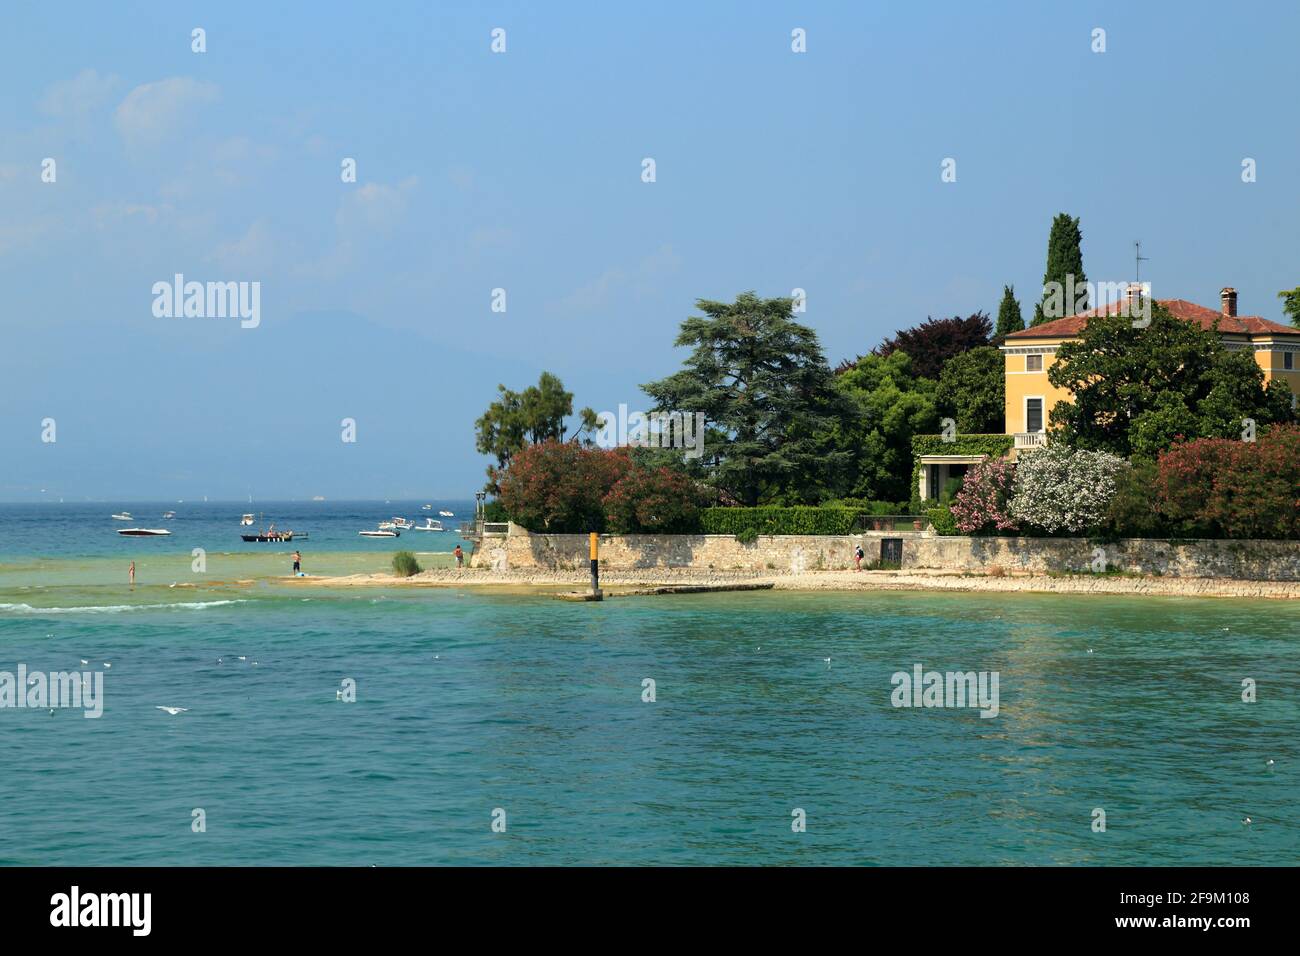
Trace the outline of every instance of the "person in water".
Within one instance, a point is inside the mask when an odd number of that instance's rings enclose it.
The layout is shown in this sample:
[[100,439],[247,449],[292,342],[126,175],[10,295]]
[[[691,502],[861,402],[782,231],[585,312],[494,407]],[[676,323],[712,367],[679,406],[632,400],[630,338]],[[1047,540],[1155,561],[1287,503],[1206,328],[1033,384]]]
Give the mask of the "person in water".
[[292,570],[295,575],[300,572],[301,554],[296,549],[292,556],[293,563]]
[[134,588],[136,571],[134,561],[131,560],[128,573],[130,586]]
[[463,568],[464,554],[461,546],[457,544],[453,552],[454,556],[455,556],[458,568]]

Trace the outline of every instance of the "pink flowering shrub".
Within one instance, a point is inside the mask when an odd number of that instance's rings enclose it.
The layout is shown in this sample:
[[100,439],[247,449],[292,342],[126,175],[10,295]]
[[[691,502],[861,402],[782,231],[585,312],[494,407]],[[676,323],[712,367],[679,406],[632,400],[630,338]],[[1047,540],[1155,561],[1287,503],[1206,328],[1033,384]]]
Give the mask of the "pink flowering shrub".
[[958,529],[962,534],[973,534],[989,531],[1016,531],[1018,526],[1009,514],[1009,501],[1012,496],[1016,465],[1006,460],[987,459],[975,465],[968,471],[962,486],[950,507]]

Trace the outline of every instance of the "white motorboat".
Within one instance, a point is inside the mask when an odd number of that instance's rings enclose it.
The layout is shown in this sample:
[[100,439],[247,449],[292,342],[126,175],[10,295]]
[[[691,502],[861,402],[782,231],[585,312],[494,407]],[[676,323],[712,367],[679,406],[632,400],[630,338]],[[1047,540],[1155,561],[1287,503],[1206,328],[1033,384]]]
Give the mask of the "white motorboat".
[[432,510],[432,506],[429,504],[425,504],[422,506],[422,510]]
[[444,517],[454,517],[454,513],[450,511],[446,510],[440,510],[439,514]]
[[382,528],[378,530],[364,530],[357,532],[361,536],[376,538],[395,538],[400,536],[400,531]]
[[123,512],[119,513],[116,513],[111,516],[113,520],[120,520],[127,521],[134,520],[129,512]]
[[240,522],[240,526],[252,526],[255,521],[255,516],[252,514],[242,514]]
[[446,530],[442,525],[440,521],[431,518],[427,518],[424,525],[416,525],[413,530],[417,531],[442,532]]
[[172,511],[165,511],[162,516],[165,519],[172,519],[176,517],[176,512]]
[[378,525],[381,530],[408,530],[414,527],[414,522],[404,518],[395,516],[388,521],[382,522]]
[[170,530],[160,529],[134,528],[128,528],[126,529],[120,529],[117,534],[127,536],[166,536],[171,534]]

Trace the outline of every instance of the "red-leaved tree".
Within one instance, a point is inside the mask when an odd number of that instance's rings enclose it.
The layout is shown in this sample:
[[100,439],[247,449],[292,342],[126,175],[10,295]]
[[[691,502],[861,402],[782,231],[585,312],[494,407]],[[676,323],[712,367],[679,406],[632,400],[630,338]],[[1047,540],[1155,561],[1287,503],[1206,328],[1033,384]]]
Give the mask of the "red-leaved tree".
[[697,530],[699,523],[699,495],[691,479],[666,467],[650,468],[634,465],[617,482],[603,500],[608,530],[615,533],[685,533]]
[[1275,425],[1261,432],[1254,442],[1218,438],[1202,439],[1176,444],[1159,455],[1153,492],[1159,511],[1178,524],[1184,534],[1236,538],[1300,538],[1300,425]]

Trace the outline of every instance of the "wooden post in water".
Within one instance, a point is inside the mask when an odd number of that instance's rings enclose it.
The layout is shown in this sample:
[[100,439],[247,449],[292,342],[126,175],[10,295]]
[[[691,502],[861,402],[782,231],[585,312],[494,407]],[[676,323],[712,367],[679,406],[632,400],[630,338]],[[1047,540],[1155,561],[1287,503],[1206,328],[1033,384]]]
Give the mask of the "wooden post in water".
[[593,600],[603,600],[603,595],[599,586],[598,533],[592,531],[589,538],[590,550],[591,594]]

